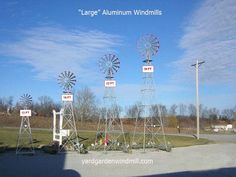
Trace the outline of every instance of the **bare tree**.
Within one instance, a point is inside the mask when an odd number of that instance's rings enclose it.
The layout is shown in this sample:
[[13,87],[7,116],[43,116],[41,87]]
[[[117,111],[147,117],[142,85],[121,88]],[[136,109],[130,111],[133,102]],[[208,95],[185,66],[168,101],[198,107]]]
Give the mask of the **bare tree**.
[[[154,123],[156,124],[160,124],[159,119],[160,121],[160,116],[161,114],[162,122],[165,126],[167,123],[166,117],[167,113],[167,111],[166,106],[162,105],[160,105],[154,104],[156,105],[152,105],[150,109],[150,114],[154,119]],[[155,122],[156,121],[158,122]]]
[[182,104],[179,104],[178,108],[179,106],[179,115],[181,116],[185,116],[187,111],[187,106],[181,103]]
[[229,109],[224,109],[222,112],[222,116],[223,116],[228,119],[230,119],[234,118],[235,113],[233,108]]
[[209,110],[209,118],[212,119],[217,119],[219,117],[219,113],[220,111],[216,108],[212,108],[210,109]]
[[193,104],[189,104],[188,109],[190,118],[191,117],[197,116],[196,115],[196,108]]
[[128,108],[126,112],[126,116],[129,118],[140,118],[141,117],[142,107],[140,102],[138,102]]
[[234,114],[233,112],[233,118],[236,119],[236,105],[233,109]]
[[12,113],[13,109],[13,97],[11,96],[7,98],[9,99],[6,100],[7,108],[7,114],[10,115]]
[[98,108],[98,112],[100,120],[101,119],[105,119],[106,117],[106,108],[104,107],[100,107],[102,108]]
[[159,104],[158,106],[160,109],[162,116],[165,117],[167,116],[167,109],[165,105],[163,105]]
[[200,104],[199,107],[199,112],[200,118],[203,117],[203,111],[204,107],[203,104]]
[[98,109],[96,105],[96,97],[92,91],[87,87],[85,87],[77,92],[75,104],[75,109],[77,117],[82,121],[84,120],[88,120],[93,118],[97,118],[98,116]]
[[114,119],[119,118],[121,117],[122,107],[116,104],[115,104],[113,105],[112,106],[109,110],[108,108],[108,116],[112,117],[110,118],[116,118]]
[[0,111],[3,112],[5,111],[6,107],[5,101],[4,98],[0,98]]
[[46,117],[50,117],[52,114],[52,110],[55,109],[57,110],[59,106],[59,105],[54,103],[51,97],[47,96],[40,96],[38,99],[38,103],[37,101],[34,105],[33,103],[33,109],[38,115]]
[[202,112],[201,110],[202,116],[204,118],[209,118],[209,111],[207,107],[202,108]]
[[8,97],[0,98],[0,110],[1,112],[5,112],[10,113],[11,108],[12,110],[13,104],[13,97],[11,96]]
[[172,115],[176,115],[176,112],[177,106],[178,105],[174,104],[170,107],[169,114]]

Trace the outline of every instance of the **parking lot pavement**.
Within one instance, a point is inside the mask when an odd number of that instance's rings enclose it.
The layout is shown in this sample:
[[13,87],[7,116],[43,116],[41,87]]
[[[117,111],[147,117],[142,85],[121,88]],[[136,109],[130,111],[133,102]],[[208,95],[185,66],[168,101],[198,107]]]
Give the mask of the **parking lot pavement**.
[[[101,176],[105,177],[112,176],[141,176],[152,175],[169,174],[169,175],[178,173],[183,175],[188,172],[194,172],[193,175],[196,175],[198,170],[199,176],[212,170],[216,170],[229,168],[231,170],[221,170],[221,173],[228,173],[232,173],[232,177],[236,177],[236,144],[212,144],[206,145],[178,148],[173,149],[171,153],[160,151],[153,151],[145,153],[141,153],[140,151],[135,151],[131,154],[127,154],[119,152],[108,152],[106,155],[101,152],[91,152],[78,158],[76,156],[68,154],[66,159],[65,168],[70,168],[75,169],[80,172],[81,176]],[[154,162],[151,164],[126,164],[125,162],[120,164],[115,164],[117,160],[122,159],[135,160],[151,160]],[[99,164],[99,160],[103,160],[107,160],[107,164]],[[84,164],[84,160],[88,160],[90,159],[92,163]],[[108,163],[110,159],[115,162]],[[225,176],[231,177],[229,174]],[[200,171],[204,171],[201,174]]]
[[170,152],[158,151],[150,150],[145,153],[136,150],[129,154],[121,152],[107,152],[109,153],[91,151],[87,154],[78,154],[73,152],[65,154],[61,154],[51,155],[38,152],[33,156],[26,156],[22,155],[16,156],[14,152],[8,152],[0,155],[0,176],[5,177],[78,177],[82,176],[87,177],[93,176],[100,177],[114,177],[137,176],[145,176],[176,177],[200,177],[204,176],[211,177],[236,177],[236,143],[232,143],[230,144],[215,144],[203,145],[179,148],[175,148]]

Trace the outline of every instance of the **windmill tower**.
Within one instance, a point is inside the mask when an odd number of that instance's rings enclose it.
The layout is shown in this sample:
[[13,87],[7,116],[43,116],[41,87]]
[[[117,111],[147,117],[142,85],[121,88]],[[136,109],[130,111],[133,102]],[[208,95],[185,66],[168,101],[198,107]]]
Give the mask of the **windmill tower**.
[[[132,148],[141,148],[142,146],[144,153],[146,148],[159,148],[164,145],[165,149],[167,147],[163,125],[162,116],[161,111],[159,106],[158,109],[158,115],[153,113],[152,111],[155,99],[155,87],[153,75],[154,71],[154,66],[153,66],[151,57],[157,54],[158,50],[160,46],[159,41],[154,35],[148,34],[141,37],[138,42],[137,46],[139,51],[144,59],[142,69],[143,79],[143,83],[141,91],[141,99],[142,105],[140,108],[142,112],[141,115],[141,120],[137,118],[136,119],[132,143]],[[144,133],[140,136],[141,131]]]
[[60,111],[61,112],[55,112],[57,111],[53,110],[53,140],[58,142],[59,144],[59,152],[66,150],[79,150],[78,148],[80,147],[78,138],[77,131],[73,109],[73,95],[71,91],[72,87],[75,85],[76,79],[76,78],[72,72],[68,71],[65,71],[60,74],[58,79],[59,83],[63,89],[62,100],[62,107]]
[[35,153],[34,149],[32,145],[32,134],[30,124],[31,110],[28,108],[31,106],[32,102],[32,97],[28,94],[23,94],[25,95],[21,96],[20,101],[21,107],[24,108],[20,110],[21,122],[17,140],[17,143],[16,154],[33,154]]
[[100,150],[103,149],[104,151],[113,150],[126,150],[126,142],[124,134],[123,125],[121,120],[119,116],[119,109],[116,103],[116,98],[114,92],[114,90],[116,86],[116,80],[114,79],[114,75],[118,70],[120,67],[120,62],[118,58],[114,55],[112,54],[108,54],[104,56],[99,60],[99,65],[100,69],[105,75],[105,79],[104,83],[105,89],[103,100],[104,104],[103,110],[103,114],[100,115],[95,142],[95,148]]

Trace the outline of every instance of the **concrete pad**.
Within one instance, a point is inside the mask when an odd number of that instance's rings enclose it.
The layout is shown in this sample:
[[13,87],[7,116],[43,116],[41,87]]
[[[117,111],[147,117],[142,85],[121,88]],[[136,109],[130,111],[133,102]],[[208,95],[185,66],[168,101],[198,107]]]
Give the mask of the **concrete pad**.
[[145,153],[141,151],[133,151],[133,153],[129,154],[121,152],[109,152],[105,154],[101,152],[90,151],[89,154],[79,154],[72,152],[73,153],[51,155],[40,152],[33,156],[17,156],[13,153],[5,153],[0,155],[0,177],[42,177],[46,176],[53,177],[77,177],[81,176],[112,177],[139,176],[155,176],[159,175],[166,176],[193,176],[197,174],[203,176],[207,173],[218,174],[218,169],[223,176],[236,177],[236,144],[211,144],[209,145],[205,145],[177,148],[173,149],[172,152],[156,151],[150,150]]

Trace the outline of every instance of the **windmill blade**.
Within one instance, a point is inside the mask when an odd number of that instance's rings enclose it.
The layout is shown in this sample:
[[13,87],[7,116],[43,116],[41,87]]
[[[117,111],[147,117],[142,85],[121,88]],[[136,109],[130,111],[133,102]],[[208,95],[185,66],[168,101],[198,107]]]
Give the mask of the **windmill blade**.
[[109,61],[109,55],[106,55],[105,58],[105,62]]
[[116,62],[115,61],[114,66],[120,66],[120,62]]
[[27,108],[32,104],[32,99],[31,95],[27,94],[23,94],[20,98],[20,103],[22,107]]
[[118,61],[112,62],[116,65],[120,65],[120,62]]
[[68,76],[70,79],[73,75],[73,73],[69,71],[68,72]]
[[68,88],[72,88],[72,83],[69,83],[68,86]]
[[118,58],[116,58],[112,61],[114,64],[119,63],[120,65],[120,60],[119,62]]
[[147,34],[143,36],[138,40],[137,47],[141,55],[141,56],[146,58],[148,56],[146,55],[152,56],[156,54],[157,53],[160,46],[159,41],[157,37],[151,34]]
[[60,74],[58,79],[59,83],[64,90],[64,92],[70,92],[70,89],[75,85],[76,79],[75,74],[74,76],[73,72],[67,71],[65,71]]
[[106,76],[107,77],[112,77],[115,72],[117,72],[120,64],[119,59],[115,56],[117,55],[111,54],[106,54],[108,55],[104,55],[99,61],[99,65],[100,69]]
[[112,63],[115,59],[117,59],[115,55],[112,55],[111,58]]
[[62,73],[62,78],[66,77],[65,72]]
[[118,68],[114,66],[112,67],[115,72],[119,71],[118,70]]
[[72,79],[76,78],[75,77],[74,73],[71,72],[70,76],[68,76]]

